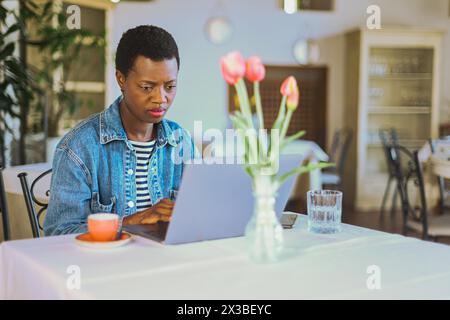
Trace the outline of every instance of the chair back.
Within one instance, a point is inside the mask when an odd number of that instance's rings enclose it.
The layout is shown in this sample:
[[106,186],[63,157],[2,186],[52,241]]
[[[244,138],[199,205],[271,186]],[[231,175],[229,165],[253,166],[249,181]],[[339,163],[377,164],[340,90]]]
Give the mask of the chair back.
[[353,137],[353,131],[349,128],[343,128],[338,130],[334,134],[330,154],[330,162],[335,163],[336,165],[336,169],[341,178],[343,176],[345,163],[350,145],[351,141]]
[[[445,205],[445,181],[443,177],[437,176],[438,185],[439,189],[439,206],[441,210],[443,210]],[[428,140],[428,141],[432,155],[433,154],[436,152],[436,145],[435,140],[431,139]]]
[[389,146],[394,145],[392,146],[397,146],[399,145],[397,132],[395,128],[391,128],[389,129],[383,129],[379,130],[379,135],[383,150],[385,155],[388,172],[391,177],[395,176],[395,168],[390,160],[389,147]]
[[422,168],[417,149],[411,152],[403,146],[391,144],[387,146],[389,160],[395,171],[395,177],[398,183],[398,191],[401,197],[403,217],[403,233],[406,235],[408,228],[408,221],[419,222],[422,226],[422,238],[425,239],[428,237],[428,233],[427,206],[425,194],[425,188]]
[[[40,230],[43,230],[40,221],[42,214],[47,210],[48,206],[48,201],[50,194],[50,190],[47,190],[45,193],[47,200],[42,200],[37,198],[35,193],[35,189],[41,179],[48,175],[52,173],[52,168],[39,175],[32,183],[30,188],[27,179],[27,173],[25,172],[18,174],[20,181],[27,209],[31,227],[33,236],[35,238],[40,238]],[[35,205],[40,207],[39,211],[36,214]]]
[[9,216],[7,203],[6,196],[6,192],[4,184],[3,173],[3,163],[0,162],[0,212],[2,219],[3,235],[3,239],[6,241],[10,240],[11,236],[10,233]]

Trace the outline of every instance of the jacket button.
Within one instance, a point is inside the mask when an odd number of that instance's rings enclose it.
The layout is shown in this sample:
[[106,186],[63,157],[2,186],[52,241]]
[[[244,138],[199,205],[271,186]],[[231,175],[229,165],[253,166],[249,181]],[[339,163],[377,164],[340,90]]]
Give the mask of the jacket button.
[[127,175],[133,175],[134,172],[133,169],[128,169],[127,173],[129,174]]
[[135,204],[134,203],[133,201],[129,201],[128,203],[128,207],[133,208]]

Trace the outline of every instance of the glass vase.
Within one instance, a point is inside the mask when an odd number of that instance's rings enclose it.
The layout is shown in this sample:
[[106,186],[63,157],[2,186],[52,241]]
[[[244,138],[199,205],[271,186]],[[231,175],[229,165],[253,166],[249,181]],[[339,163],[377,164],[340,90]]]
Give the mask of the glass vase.
[[256,262],[261,263],[269,263],[279,261],[283,248],[283,229],[276,215],[275,209],[276,195],[277,197],[276,189],[271,176],[262,176],[255,177],[253,183],[254,209],[252,217],[247,225],[245,234],[246,238],[248,252],[251,259]]

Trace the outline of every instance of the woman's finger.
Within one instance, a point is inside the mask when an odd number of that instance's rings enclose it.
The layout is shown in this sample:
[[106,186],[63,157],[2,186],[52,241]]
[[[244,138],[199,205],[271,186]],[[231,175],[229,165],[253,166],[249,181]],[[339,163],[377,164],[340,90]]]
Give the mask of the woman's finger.
[[159,218],[159,216],[155,214],[151,215],[145,218],[140,221],[141,224],[154,224],[158,222]]
[[167,215],[171,215],[173,211],[172,209],[164,208],[158,208],[158,209],[154,211],[158,214]]

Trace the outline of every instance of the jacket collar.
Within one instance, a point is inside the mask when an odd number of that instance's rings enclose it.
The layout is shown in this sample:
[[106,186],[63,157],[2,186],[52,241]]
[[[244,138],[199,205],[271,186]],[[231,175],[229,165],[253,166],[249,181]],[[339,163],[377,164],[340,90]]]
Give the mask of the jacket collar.
[[[104,111],[100,113],[99,121],[100,123],[100,144],[106,144],[115,140],[121,140],[128,142],[127,136],[122,124],[119,110],[120,108],[120,103],[122,100],[122,96],[120,96]],[[161,122],[155,124],[154,128],[156,129],[156,145],[159,147],[163,147],[168,143],[176,148],[177,144],[173,132],[168,123],[164,118]]]

